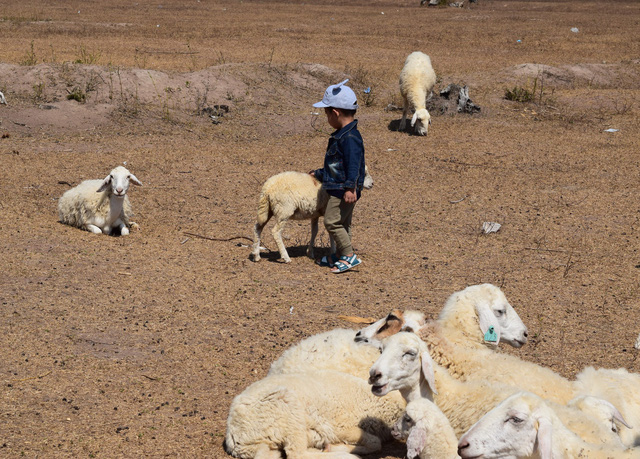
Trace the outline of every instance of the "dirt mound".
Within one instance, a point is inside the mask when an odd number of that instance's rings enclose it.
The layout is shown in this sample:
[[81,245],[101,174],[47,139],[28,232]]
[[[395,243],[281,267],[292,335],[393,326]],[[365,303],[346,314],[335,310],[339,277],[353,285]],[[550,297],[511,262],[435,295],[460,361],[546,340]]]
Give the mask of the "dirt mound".
[[557,67],[541,64],[525,63],[506,69],[503,73],[507,79],[533,79],[537,78],[543,80],[545,85],[557,87],[597,86],[603,88],[613,88],[618,87],[628,89],[638,87],[638,71],[632,67],[619,64],[587,64],[565,65]]
[[[84,130],[107,124],[117,117],[155,118],[178,119],[206,114],[211,106],[225,104],[232,113],[241,108],[277,106],[287,108],[297,105],[297,100],[309,105],[308,95],[321,93],[330,80],[342,79],[345,75],[320,64],[299,64],[279,67],[262,64],[225,64],[194,72],[176,73],[136,68],[128,69],[66,63],[58,65],[45,63],[34,66],[0,64],[0,81],[9,105],[2,109],[3,121],[30,129],[57,129]],[[203,116],[202,120],[208,123],[208,116]]]

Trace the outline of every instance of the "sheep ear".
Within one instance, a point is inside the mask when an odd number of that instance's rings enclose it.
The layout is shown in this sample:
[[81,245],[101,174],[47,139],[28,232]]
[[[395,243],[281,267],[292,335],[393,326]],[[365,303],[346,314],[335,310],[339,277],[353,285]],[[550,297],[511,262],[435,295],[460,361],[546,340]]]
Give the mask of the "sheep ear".
[[418,457],[426,445],[427,435],[426,429],[422,428],[421,423],[417,423],[410,431],[406,442],[407,450],[407,458],[413,458]]
[[500,340],[500,325],[492,310],[487,302],[476,303],[476,310],[478,317],[480,328],[484,336],[484,341],[487,342],[498,344]]
[[622,415],[616,407],[612,403],[607,400],[599,398],[597,398],[597,401],[602,404],[606,406],[610,409],[613,419],[616,420],[622,424],[626,427],[630,429],[632,428],[626,421],[623,417]]
[[411,125],[413,128],[416,122],[418,117],[417,113],[418,112],[414,113],[413,117],[412,118]]
[[111,182],[111,175],[107,175],[103,181],[101,185],[98,189],[97,192],[101,192],[107,190]]
[[421,355],[421,361],[422,373],[425,379],[431,390],[434,394],[438,393],[436,389],[433,362],[430,355],[429,351],[424,351]]
[[540,458],[541,459],[553,459],[552,444],[552,438],[553,428],[551,423],[549,419],[545,417],[539,417],[538,420],[537,443],[537,448]]
[[135,175],[131,174],[130,177],[130,181],[136,185],[142,186],[142,182],[138,179],[137,178]]

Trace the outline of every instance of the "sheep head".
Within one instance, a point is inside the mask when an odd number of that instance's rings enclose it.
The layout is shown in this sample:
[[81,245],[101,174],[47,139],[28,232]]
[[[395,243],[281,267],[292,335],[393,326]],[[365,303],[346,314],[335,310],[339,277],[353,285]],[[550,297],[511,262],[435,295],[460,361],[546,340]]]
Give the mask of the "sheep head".
[[482,457],[486,459],[498,458],[507,459],[516,459],[522,457],[530,457],[536,449],[541,459],[552,459],[552,445],[551,441],[552,427],[552,414],[550,408],[536,395],[526,392],[519,392],[506,399],[486,414],[461,437],[458,446],[458,454],[463,458],[471,458]]
[[128,190],[130,183],[137,185],[143,185],[140,181],[123,166],[118,166],[111,171],[109,175],[107,175],[98,189],[97,192],[102,192],[110,189],[112,195],[117,197],[124,198]]
[[399,309],[393,309],[387,316],[360,330],[356,334],[355,341],[365,343],[376,343],[380,344],[382,340],[401,331],[410,331],[417,332],[425,323],[425,318],[424,314],[418,311],[409,310],[403,311]]
[[418,457],[427,444],[427,438],[428,430],[427,428],[428,418],[435,407],[429,400],[423,399],[419,399],[413,401],[407,405],[404,415],[395,423],[391,430],[392,436],[397,440],[402,441],[406,441],[407,447],[407,458],[413,458]]
[[[463,334],[480,343],[484,340],[490,344],[496,345],[502,340],[515,347],[520,347],[526,343],[528,338],[528,330],[515,310],[509,303],[501,289],[491,284],[481,284],[468,287],[461,291],[454,293],[447,301],[439,316],[438,320],[442,325],[450,330],[455,327]],[[491,330],[496,336],[491,336]]]
[[415,130],[418,135],[426,136],[428,132],[428,128],[431,123],[431,118],[429,112],[425,109],[417,109],[412,118],[411,125]]
[[370,370],[369,382],[372,386],[372,394],[379,396],[383,396],[393,390],[399,390],[405,400],[410,401],[421,397],[433,400],[433,393],[437,393],[435,385],[434,366],[426,344],[416,334],[408,332],[400,332],[384,340],[382,353]]

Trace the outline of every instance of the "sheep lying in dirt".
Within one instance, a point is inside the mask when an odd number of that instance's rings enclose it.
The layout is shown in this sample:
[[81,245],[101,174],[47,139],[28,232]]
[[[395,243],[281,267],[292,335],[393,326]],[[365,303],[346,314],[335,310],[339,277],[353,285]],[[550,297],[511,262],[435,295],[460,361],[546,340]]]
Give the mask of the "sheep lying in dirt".
[[430,57],[422,52],[413,52],[407,58],[401,72],[399,81],[400,89],[404,102],[403,115],[399,126],[399,130],[404,130],[406,126],[406,120],[408,112],[412,107],[415,111],[410,125],[415,128],[416,133],[420,135],[427,135],[428,129],[430,122],[430,115],[426,108],[426,98],[431,93],[436,82],[436,76],[431,64]]
[[577,395],[571,382],[550,369],[505,353],[497,352],[494,348],[499,341],[506,341],[517,348],[526,343],[528,332],[517,313],[508,302],[503,292],[497,287],[490,284],[482,284],[468,287],[461,291],[454,293],[447,301],[436,322],[430,322],[418,332],[421,338],[427,342],[433,359],[449,371],[453,377],[464,381],[473,380],[484,380],[502,383],[528,390],[548,399],[564,404]]
[[408,459],[448,459],[457,458],[457,445],[458,441],[454,432],[446,417],[435,404],[425,399],[417,399],[406,405],[405,413],[392,428],[391,433],[396,440],[406,440]]
[[336,329],[310,336],[290,347],[271,365],[268,375],[298,373],[303,369],[307,370],[312,369],[330,369],[344,372],[367,380],[371,366],[379,357],[383,339],[402,330],[416,330],[426,323],[424,313],[410,310],[406,311],[395,309],[384,318],[377,321],[369,327],[383,330],[374,337],[366,338],[361,334],[362,330],[358,332],[348,329]]
[[130,221],[132,214],[132,209],[127,193],[130,184],[143,185],[140,181],[123,166],[117,166],[102,180],[86,180],[75,187],[65,192],[59,200],[58,205],[59,219],[63,223],[83,229],[98,234],[111,234],[114,230],[118,230],[122,236],[129,234],[129,228],[137,225]]
[[[254,241],[251,254],[254,261],[260,261],[260,238],[263,228],[271,218],[275,217],[276,223],[272,230],[272,234],[278,247],[279,252],[285,263],[289,263],[291,261],[282,239],[282,232],[288,220],[311,220],[311,238],[307,252],[310,257],[314,259],[314,244],[318,229],[318,219],[324,214],[328,200],[328,194],[322,188],[321,183],[308,173],[288,171],[280,173],[269,178],[263,185],[259,200],[257,220],[254,229]],[[370,189],[373,185],[373,180],[365,165],[364,189]]]
[[607,400],[617,408],[628,423],[628,428],[622,428],[619,433],[623,443],[629,447],[640,447],[640,374],[632,373],[624,369],[596,369],[592,367],[587,367],[577,375],[574,385],[578,393],[585,395],[592,395]]
[[574,459],[580,457],[595,459],[605,459],[640,458],[640,449],[627,449],[604,446],[587,443],[567,428],[546,401],[534,394],[527,392],[519,392],[506,399],[480,419],[459,441],[458,452],[462,458],[528,458],[534,456],[543,459]]
[[[521,391],[519,387],[479,380],[464,382],[455,379],[444,369],[431,361],[426,344],[413,333],[401,332],[384,340],[382,354],[371,368],[369,381],[372,386],[372,392],[379,397],[397,389],[408,403],[424,398],[435,402],[438,407],[445,415],[457,435],[464,433],[487,412],[510,395]],[[580,406],[569,407],[551,402],[547,403],[570,429],[578,434],[586,441],[623,448],[623,444],[617,433],[612,431],[612,426],[616,420],[620,420],[618,411],[608,402],[599,399],[600,404],[592,404],[587,411],[582,411]],[[593,416],[594,409],[598,412],[598,416]],[[501,371],[497,366],[494,371]]]
[[367,454],[381,449],[381,442],[391,439],[390,428],[402,414],[405,404],[398,393],[382,398],[373,396],[366,381],[360,378],[337,371],[327,370],[318,370],[284,375],[272,375],[254,383],[233,399],[229,412],[224,449],[234,457],[245,459],[273,459],[285,457],[289,459],[358,459],[354,454]]

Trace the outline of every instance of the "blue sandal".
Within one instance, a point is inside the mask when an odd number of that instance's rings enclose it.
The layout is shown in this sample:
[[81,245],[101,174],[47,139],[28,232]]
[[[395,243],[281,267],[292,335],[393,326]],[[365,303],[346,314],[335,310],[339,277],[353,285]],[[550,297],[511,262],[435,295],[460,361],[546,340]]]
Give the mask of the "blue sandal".
[[346,271],[362,263],[362,260],[358,259],[354,253],[352,256],[341,256],[340,259],[335,262],[333,266],[338,269],[330,271],[335,274],[341,273]]
[[320,260],[316,261],[316,264],[323,267],[328,267],[332,268],[337,261],[338,261],[338,256],[334,253],[333,253],[329,255],[331,256],[323,256]]

